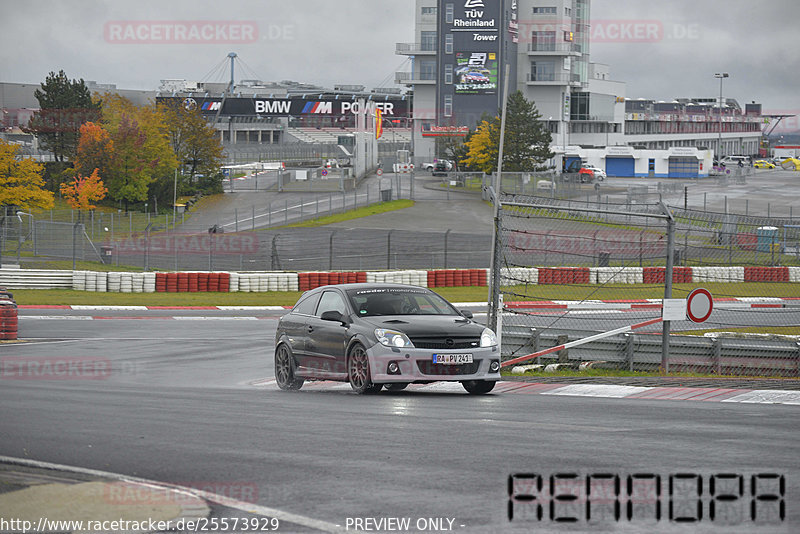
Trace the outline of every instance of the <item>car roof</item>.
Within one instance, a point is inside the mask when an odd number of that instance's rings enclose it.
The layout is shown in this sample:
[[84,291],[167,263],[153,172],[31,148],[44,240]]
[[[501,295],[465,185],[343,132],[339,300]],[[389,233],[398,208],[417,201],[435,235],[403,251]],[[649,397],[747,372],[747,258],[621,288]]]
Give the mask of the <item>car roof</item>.
[[416,290],[423,289],[428,290],[427,287],[408,284],[390,283],[346,283],[344,284],[331,284],[317,287],[307,291],[306,293],[315,292],[332,288],[338,288],[342,290],[384,289],[388,289],[392,288],[397,289],[411,289]]

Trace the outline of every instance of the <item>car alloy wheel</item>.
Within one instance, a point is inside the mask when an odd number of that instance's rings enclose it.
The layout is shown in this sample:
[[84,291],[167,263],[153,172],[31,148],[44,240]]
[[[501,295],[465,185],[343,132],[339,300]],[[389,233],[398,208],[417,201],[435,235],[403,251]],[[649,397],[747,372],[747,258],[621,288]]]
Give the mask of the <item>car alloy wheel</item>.
[[369,359],[365,349],[362,345],[357,343],[351,348],[348,359],[348,378],[352,388],[357,393],[362,394],[377,393],[382,388],[381,384],[376,385],[372,383],[370,375],[369,364]]
[[472,380],[465,380],[467,381],[462,381],[462,385],[468,393],[474,395],[485,394],[491,391],[494,387],[496,382],[494,381]]
[[297,390],[301,388],[305,379],[295,377],[295,369],[293,357],[289,349],[285,344],[280,344],[276,350],[275,355],[275,376],[278,387],[283,390]]

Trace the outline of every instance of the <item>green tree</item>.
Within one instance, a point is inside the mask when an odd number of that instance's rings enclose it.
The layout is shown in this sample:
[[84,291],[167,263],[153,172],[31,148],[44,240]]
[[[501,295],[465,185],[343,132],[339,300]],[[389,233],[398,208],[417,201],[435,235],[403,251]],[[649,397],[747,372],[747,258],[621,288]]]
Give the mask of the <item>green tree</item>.
[[[503,170],[513,172],[529,172],[539,169],[544,162],[554,156],[549,147],[552,140],[551,134],[546,128],[534,103],[526,100],[520,91],[518,91],[509,96],[506,121],[506,129],[504,143]],[[496,171],[500,136],[500,117],[496,116],[484,119],[466,144],[468,153],[465,163],[488,173]]]
[[125,114],[112,133],[112,138],[115,148],[109,170],[108,191],[113,199],[125,203],[126,211],[130,203],[142,202],[147,200],[148,187],[152,179],[152,172],[156,162],[148,157],[145,150],[146,135],[135,120]]
[[18,146],[0,139],[0,206],[14,206],[18,209],[25,211],[33,209],[49,209],[53,207],[54,194],[44,189],[43,172],[43,166],[31,159],[21,159],[17,157]]
[[92,96],[83,79],[77,80],[70,80],[62,69],[58,74],[50,72],[46,79],[34,93],[39,103],[40,109],[34,113],[25,131],[36,136],[42,148],[50,151],[54,154],[56,161],[61,162],[72,159],[76,153],[80,126],[87,121],[96,121],[100,118],[101,102],[93,101]]

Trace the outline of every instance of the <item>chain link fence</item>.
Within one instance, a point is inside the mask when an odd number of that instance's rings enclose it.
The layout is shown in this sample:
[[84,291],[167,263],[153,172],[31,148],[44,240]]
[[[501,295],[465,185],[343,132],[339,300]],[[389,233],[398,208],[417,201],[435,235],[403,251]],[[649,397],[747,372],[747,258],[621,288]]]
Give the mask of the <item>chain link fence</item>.
[[[585,366],[635,371],[763,376],[800,376],[800,228],[787,220],[668,208],[663,204],[613,204],[558,200],[550,197],[502,193],[496,223],[492,322],[502,330],[504,361],[540,369],[548,365]],[[714,296],[713,311],[703,324],[685,320],[662,321],[662,300],[641,298],[643,289],[684,300],[693,288],[709,286]],[[771,298],[736,298],[736,284],[770,282],[762,288]],[[554,300],[554,295],[566,294],[569,285],[570,301]]]

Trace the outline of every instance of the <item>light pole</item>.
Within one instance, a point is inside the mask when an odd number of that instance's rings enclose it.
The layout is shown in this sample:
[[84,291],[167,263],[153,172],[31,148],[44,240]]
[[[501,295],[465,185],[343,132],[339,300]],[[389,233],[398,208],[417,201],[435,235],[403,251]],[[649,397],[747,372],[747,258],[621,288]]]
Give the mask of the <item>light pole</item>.
[[715,73],[714,77],[720,79],[720,88],[719,111],[719,123],[718,146],[718,152],[719,152],[717,156],[718,164],[721,164],[722,154],[722,115],[723,107],[722,86],[722,82],[724,78],[728,78],[729,74],[726,72],[721,73]]
[[[25,215],[30,217],[29,228],[28,234],[26,236],[26,240],[28,235],[32,235],[33,243],[33,252],[35,257],[37,253],[36,246],[35,219],[34,216],[29,213],[21,211],[17,211],[16,214],[21,223],[21,215]],[[22,236],[20,231],[20,246],[21,248]],[[18,250],[18,264],[19,262],[19,248]]]

